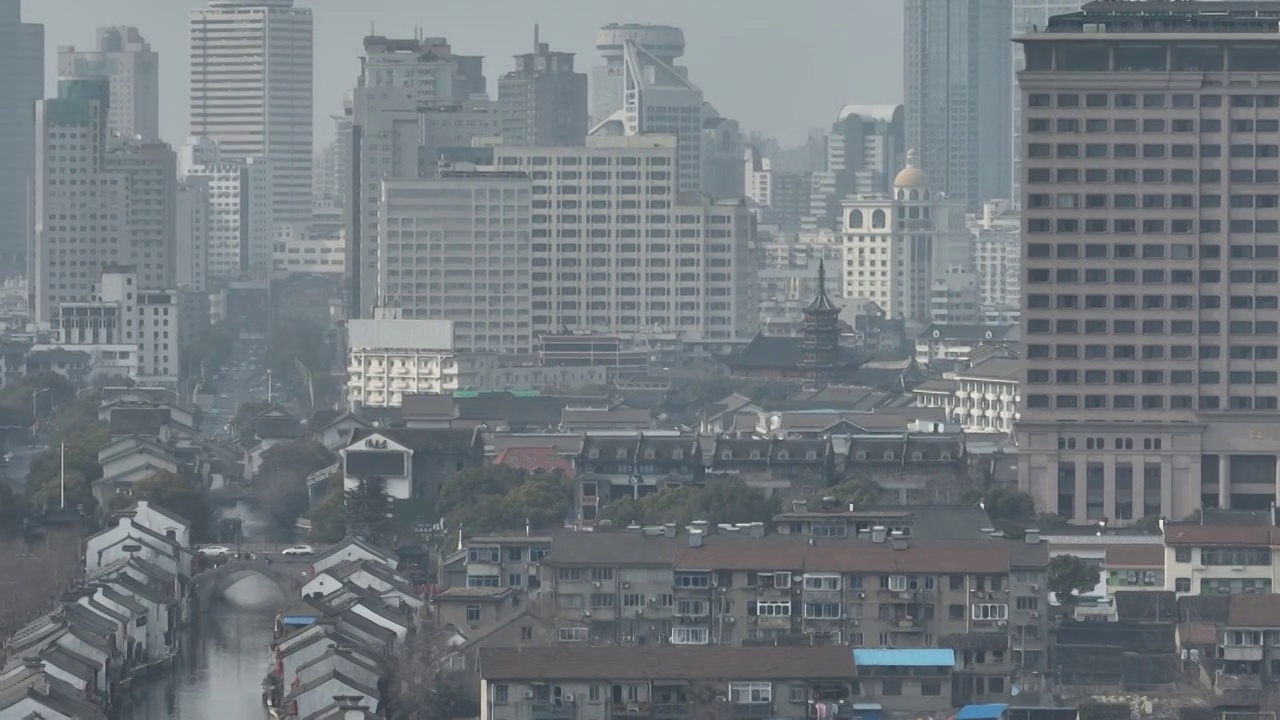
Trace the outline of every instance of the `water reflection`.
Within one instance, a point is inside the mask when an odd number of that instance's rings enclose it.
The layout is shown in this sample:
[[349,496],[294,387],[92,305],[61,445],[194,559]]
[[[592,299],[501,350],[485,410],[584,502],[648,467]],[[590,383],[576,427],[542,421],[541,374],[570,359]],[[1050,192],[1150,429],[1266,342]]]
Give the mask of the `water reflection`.
[[120,720],[249,720],[266,717],[261,702],[261,681],[268,668],[269,646],[274,615],[285,601],[275,584],[263,577],[251,575],[233,585],[209,612],[199,616],[193,628],[185,635],[176,667],[171,674],[131,689],[121,704]]

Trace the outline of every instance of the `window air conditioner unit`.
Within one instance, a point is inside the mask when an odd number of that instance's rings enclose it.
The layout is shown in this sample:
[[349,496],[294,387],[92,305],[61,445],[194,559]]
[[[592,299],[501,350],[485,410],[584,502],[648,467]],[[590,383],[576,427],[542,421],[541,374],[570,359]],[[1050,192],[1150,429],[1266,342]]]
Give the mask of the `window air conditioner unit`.
[[531,690],[525,690],[522,696],[526,699],[532,699],[534,696],[534,692]]
[[601,587],[601,583],[597,581],[592,583],[593,590],[594,589],[598,589]]
[[575,697],[572,693],[568,693],[563,695],[563,702],[571,703],[575,701]]

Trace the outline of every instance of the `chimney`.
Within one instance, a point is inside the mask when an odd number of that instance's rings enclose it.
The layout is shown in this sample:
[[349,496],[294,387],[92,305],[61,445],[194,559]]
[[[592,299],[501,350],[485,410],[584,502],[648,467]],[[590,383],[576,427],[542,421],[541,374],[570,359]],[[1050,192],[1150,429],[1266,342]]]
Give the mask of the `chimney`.
[[1026,529],[1024,539],[1027,544],[1038,544],[1041,542],[1040,529]]
[[855,503],[850,502],[848,505],[848,511],[852,513],[856,511],[856,507]]
[[901,530],[894,530],[890,537],[890,541],[891,547],[895,550],[906,550],[909,546],[909,540]]
[[750,525],[749,532],[750,536],[754,538],[763,538],[765,535],[765,527],[763,522],[755,522]]
[[807,512],[807,501],[802,499],[800,500],[792,500],[792,512]]
[[692,524],[695,529],[699,531],[704,535],[711,534],[711,526],[708,520],[695,520]]
[[886,541],[887,535],[887,529],[883,526],[877,525],[872,527],[871,533],[872,541],[878,544],[882,544]]
[[668,538],[672,538],[676,537],[677,531],[676,525],[673,523],[668,523],[663,526],[663,536]]
[[692,548],[698,548],[703,546],[704,536],[702,532],[695,530],[688,535],[688,546]]

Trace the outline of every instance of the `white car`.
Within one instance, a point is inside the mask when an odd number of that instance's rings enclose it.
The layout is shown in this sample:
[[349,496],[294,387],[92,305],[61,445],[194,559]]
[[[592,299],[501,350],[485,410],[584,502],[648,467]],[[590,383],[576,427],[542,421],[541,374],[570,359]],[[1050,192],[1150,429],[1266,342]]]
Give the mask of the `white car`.
[[312,547],[308,545],[296,545],[282,550],[281,554],[287,556],[304,556],[313,555],[314,551]]
[[203,556],[216,557],[229,555],[233,552],[229,548],[222,546],[207,546],[199,549],[199,554]]

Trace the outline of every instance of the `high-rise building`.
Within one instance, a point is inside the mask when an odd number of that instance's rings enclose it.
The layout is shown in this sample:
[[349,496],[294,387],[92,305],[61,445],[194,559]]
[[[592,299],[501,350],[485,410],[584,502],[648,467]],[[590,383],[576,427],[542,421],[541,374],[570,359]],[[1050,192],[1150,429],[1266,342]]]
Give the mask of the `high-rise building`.
[[195,292],[205,292],[208,288],[208,244],[210,200],[208,187],[205,183],[184,181],[179,184],[176,202],[176,214],[177,220],[175,250],[175,283],[178,288]]
[[853,196],[890,193],[894,176],[903,166],[905,155],[902,106],[864,106],[848,105],[841,109],[838,119],[825,137],[825,158],[820,170],[814,173],[813,186],[809,216],[803,224],[805,229],[839,229],[842,213],[842,201]]
[[108,116],[108,131],[113,137],[134,138],[150,142],[159,142],[159,58],[135,27],[120,26],[99,28],[97,32],[97,44],[95,50],[77,50],[74,46],[60,47],[58,53],[58,72],[60,77],[81,77],[99,76],[109,79],[110,105]]
[[[1017,34],[1034,31],[1046,26],[1050,17],[1079,11],[1085,0],[1013,0],[1012,33]],[[1018,102],[1017,73],[1025,68],[1023,46],[1019,43],[1011,43],[1013,58],[1012,70],[1013,96],[1012,145],[1011,149],[1013,162],[1011,175],[1012,192],[1009,198],[1016,204],[1021,197],[1021,173],[1020,168],[1022,135],[1021,108]]]
[[647,134],[672,134],[678,138],[678,178],[680,191],[698,192],[702,190],[702,137],[704,114],[703,91],[689,81],[687,69],[672,64],[684,51],[683,33],[678,28],[643,25],[609,25],[600,30],[597,37],[597,47],[605,61],[604,65],[595,69],[596,89],[595,109],[603,112],[607,102],[613,106],[593,123],[590,134],[608,136]]
[[592,137],[583,148],[525,148],[501,146],[458,150],[470,160],[463,164],[481,171],[528,173],[532,180],[531,262],[532,332],[557,333],[566,329],[633,336],[665,332],[681,332],[686,338],[711,340],[751,338],[759,327],[751,246],[755,238],[755,221],[750,208],[739,201],[711,202],[702,197],[677,197],[675,174],[677,139],[666,134],[620,137]]
[[206,247],[207,275],[209,279],[266,279],[274,266],[273,254],[274,222],[271,189],[272,172],[269,163],[260,158],[249,158],[238,162],[216,162],[191,167],[184,178],[185,184],[202,188],[208,198],[207,243]]
[[379,216],[381,237],[386,239],[379,257],[379,295],[405,319],[450,320],[455,328],[455,349],[464,352],[530,353],[533,349],[531,329],[531,183],[527,173],[496,174],[458,172],[422,180],[385,180]]
[[174,288],[176,279],[175,243],[177,234],[176,204],[178,189],[176,154],[168,144],[131,140],[122,144],[110,142],[106,158],[106,170],[123,174],[125,180],[126,240],[128,251],[124,256],[129,265],[133,266],[139,288],[145,290]]
[[1001,200],[984,202],[982,214],[974,217],[969,226],[971,236],[972,258],[971,265],[978,278],[979,302],[985,311],[994,312],[1017,311],[1021,303],[1021,224],[1019,215],[1009,210],[1010,202]]
[[602,62],[593,69],[591,85],[592,100],[591,125],[595,125],[605,120],[625,105],[625,44],[631,41],[649,56],[687,77],[687,70],[675,64],[684,53],[685,45],[683,32],[680,28],[659,25],[614,23],[604,26],[597,34],[596,47]]
[[914,153],[908,152],[907,165],[895,176],[893,194],[864,195],[845,200],[843,224],[844,269],[843,296],[862,302],[873,302],[889,317],[927,322],[931,320],[931,295],[935,282],[951,271],[969,269],[969,238],[963,204],[946,199],[932,189],[929,176],[917,166]]
[[265,158],[272,170],[271,190],[274,218],[281,222],[304,222],[310,218],[312,199],[313,109],[313,44],[311,9],[293,7],[293,0],[208,0],[207,7],[190,11],[190,135],[209,137],[219,143],[224,161],[242,161],[251,158]]
[[1280,194],[1280,143],[1280,10],[1271,2],[1090,3],[1079,14],[1055,17],[1040,31],[1019,36],[1027,64],[1019,77],[1023,128],[1022,162],[1024,401],[1018,435],[1020,486],[1032,494],[1040,508],[1080,522],[1132,521],[1145,516],[1183,517],[1200,508],[1266,509],[1276,502],[1280,487],[1278,358],[1280,354]]
[[473,90],[485,83],[474,57],[455,55],[445,38],[401,39],[372,36],[365,38],[361,72],[351,96],[350,121],[344,128],[350,151],[344,157],[347,169],[344,196],[348,251],[346,268],[351,299],[349,311],[352,318],[368,318],[379,301],[377,294],[379,209],[382,180],[417,179],[433,175],[439,148],[454,145],[470,145],[470,137],[502,133],[486,102],[472,100]]
[[512,145],[555,146],[579,146],[584,144],[588,128],[588,88],[586,74],[574,72],[574,53],[551,52],[547,44],[539,42],[538,30],[535,25],[534,52],[515,56],[516,69],[500,78],[498,84],[498,103],[501,116],[503,144]]
[[21,0],[0,0],[0,89],[0,145],[0,272],[7,274],[25,274],[30,231],[36,221],[31,209],[37,139],[34,110],[36,101],[44,99],[44,25],[21,22]]
[[1011,35],[1012,0],[905,0],[905,121],[906,145],[918,151],[922,168],[933,180],[935,189],[962,200],[975,212],[984,200],[1008,197],[1011,190],[1011,152],[1012,56],[1007,43]]
[[744,144],[740,126],[736,120],[721,117],[712,110],[708,110],[708,117],[704,118],[701,145],[701,175],[702,183],[701,192],[715,200],[739,199],[745,197],[745,169],[743,164]]

